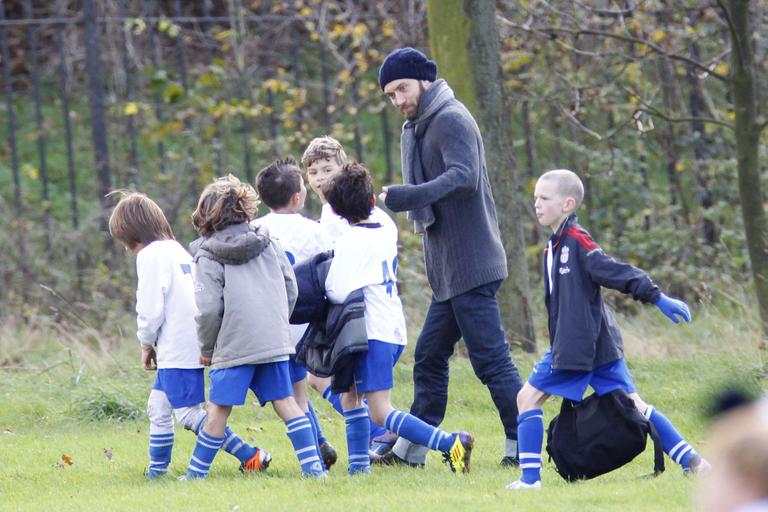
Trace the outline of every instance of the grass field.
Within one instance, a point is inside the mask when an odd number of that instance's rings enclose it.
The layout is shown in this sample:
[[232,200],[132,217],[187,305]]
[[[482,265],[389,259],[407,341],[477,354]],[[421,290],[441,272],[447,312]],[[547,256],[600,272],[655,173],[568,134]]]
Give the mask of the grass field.
[[[668,471],[656,479],[643,478],[652,468],[651,449],[623,469],[589,482],[565,484],[545,460],[543,490],[539,493],[506,491],[503,486],[519,476],[518,469],[503,469],[497,465],[503,454],[503,432],[487,392],[474,376],[467,360],[459,357],[452,363],[449,410],[443,428],[470,430],[478,436],[471,475],[453,475],[434,453],[425,469],[375,467],[373,475],[351,478],[345,474],[346,455],[343,421],[319,396],[314,398],[325,433],[341,454],[327,481],[302,480],[283,425],[270,408],[260,409],[251,398],[246,406],[234,410],[231,425],[237,433],[272,452],[274,461],[267,475],[242,476],[234,459],[226,454],[218,455],[207,481],[181,482],[172,477],[158,482],[147,482],[142,475],[147,459],[147,425],[143,411],[152,375],[138,368],[138,350],[129,337],[109,348],[75,345],[42,329],[0,335],[0,354],[8,361],[14,354],[13,342],[25,351],[14,370],[3,370],[0,415],[0,508],[4,510],[325,510],[443,511],[460,509],[483,510],[692,510],[696,482],[683,476],[678,467],[668,462]],[[639,389],[645,400],[666,413],[686,437],[701,449],[707,423],[706,410],[712,396],[725,385],[738,381],[753,387],[765,385],[764,356],[752,334],[740,335],[738,327],[724,321],[702,319],[688,327],[672,331],[651,311],[625,323],[628,359]],[[413,393],[410,383],[412,352],[411,346],[396,369],[395,406],[408,408]],[[177,429],[171,475],[183,474],[195,440],[193,434]],[[515,358],[525,378],[535,356],[516,354]],[[560,405],[554,399],[544,407],[548,422]],[[71,466],[62,459],[71,456]]]

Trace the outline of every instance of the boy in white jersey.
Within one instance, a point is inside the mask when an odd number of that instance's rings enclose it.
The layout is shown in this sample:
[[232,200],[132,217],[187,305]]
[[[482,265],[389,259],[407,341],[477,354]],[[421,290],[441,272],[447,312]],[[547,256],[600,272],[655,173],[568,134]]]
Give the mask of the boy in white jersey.
[[[335,173],[339,171],[343,165],[347,163],[348,158],[341,144],[335,139],[329,136],[324,136],[312,140],[305,151],[302,158],[302,164],[305,168],[310,186],[320,199],[322,204],[320,223],[326,231],[333,244],[350,227],[348,221],[334,212],[324,196],[323,187]],[[381,209],[374,206],[371,216],[372,220],[386,226],[396,227],[393,220]]]
[[[197,434],[205,421],[206,413],[202,406],[205,401],[203,368],[199,361],[200,353],[194,317],[197,312],[192,277],[192,257],[174,238],[171,228],[160,207],[145,195],[140,193],[128,193],[119,201],[109,220],[110,234],[136,256],[138,280],[136,311],[143,369],[157,371],[156,379],[149,397],[147,410],[150,421],[149,465],[145,475],[150,479],[165,475],[170,464],[174,438],[173,415],[184,428]],[[242,471],[258,471],[266,469],[271,459],[267,452],[249,445],[227,428],[225,445],[221,448],[240,459]]]
[[[370,472],[368,445],[369,411],[372,420],[409,441],[443,452],[445,460],[453,471],[469,472],[474,437],[465,431],[450,434],[432,426],[409,414],[394,408],[389,400],[394,383],[393,368],[400,356],[407,341],[404,315],[396,284],[397,254],[397,230],[372,218],[375,199],[371,177],[366,168],[355,162],[347,163],[323,185],[324,195],[336,213],[347,220],[351,226],[336,242],[333,259],[325,282],[326,296],[331,303],[342,304],[351,292],[362,288],[364,293],[366,327],[369,340],[367,352],[359,355],[354,364],[354,385],[340,396],[345,417],[349,457],[349,471],[351,475]],[[365,396],[368,402],[367,408],[362,404]]]
[[[348,221],[334,212],[323,193],[323,186],[347,163],[348,157],[339,141],[329,136],[324,136],[313,139],[306,149],[302,157],[302,164],[306,170],[307,178],[311,188],[318,196],[322,204],[320,223],[332,245],[343,234],[351,228]],[[397,438],[385,429],[371,421],[369,435],[369,439],[372,457],[381,457],[390,450]],[[340,399],[340,395],[331,391],[331,378],[321,378],[310,374],[308,381],[310,385],[332,404],[339,413],[344,414]],[[390,228],[396,230],[396,226],[392,220],[383,210],[374,206],[371,215],[372,220]]]
[[[292,265],[303,262],[316,254],[329,250],[331,246],[324,230],[318,223],[304,217],[300,212],[304,207],[307,191],[297,162],[291,158],[275,161],[260,171],[256,179],[256,188],[261,200],[270,208],[270,213],[253,221],[252,224],[266,227],[271,235],[279,241]],[[318,441],[319,450],[325,466],[329,468],[337,461],[337,455],[335,450],[322,433],[316,413],[307,393],[307,369],[295,362],[293,354],[290,358],[290,372],[296,401],[310,420]],[[290,326],[292,342],[297,344],[306,331],[308,324]]]

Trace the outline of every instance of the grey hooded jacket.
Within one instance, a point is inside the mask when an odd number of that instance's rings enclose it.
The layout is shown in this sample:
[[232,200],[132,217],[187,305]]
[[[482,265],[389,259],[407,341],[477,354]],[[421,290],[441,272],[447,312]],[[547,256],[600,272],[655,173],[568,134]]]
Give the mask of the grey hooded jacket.
[[202,355],[212,358],[212,368],[217,369],[249,364],[259,364],[286,359],[294,350],[289,331],[289,317],[296,301],[297,289],[293,271],[282,247],[270,237],[266,228],[243,223],[229,226],[206,238],[198,238],[189,247],[195,263],[195,297],[199,312],[195,319]]

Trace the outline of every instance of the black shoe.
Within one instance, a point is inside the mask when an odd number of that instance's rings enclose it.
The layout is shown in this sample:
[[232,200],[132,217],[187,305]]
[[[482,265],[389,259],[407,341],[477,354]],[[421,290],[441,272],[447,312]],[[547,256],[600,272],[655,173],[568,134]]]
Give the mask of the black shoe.
[[377,464],[394,466],[399,465],[412,467],[417,468],[423,468],[425,464],[421,463],[413,463],[405,460],[396,455],[393,451],[390,451],[385,454],[381,456],[375,458],[371,457],[371,464]]
[[336,463],[337,459],[337,452],[331,444],[326,441],[320,445],[320,456],[327,471],[330,467]]
[[518,458],[513,456],[506,456],[500,461],[499,466],[507,468],[515,468],[519,467],[520,463]]

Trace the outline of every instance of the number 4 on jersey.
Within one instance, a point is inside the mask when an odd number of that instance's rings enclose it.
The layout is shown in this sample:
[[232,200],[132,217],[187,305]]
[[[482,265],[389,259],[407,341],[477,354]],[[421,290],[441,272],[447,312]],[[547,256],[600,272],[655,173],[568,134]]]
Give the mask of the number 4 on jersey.
[[381,284],[386,285],[386,292],[391,298],[395,285],[394,277],[397,273],[398,257],[396,256],[392,262],[392,273],[390,273],[388,262],[386,260],[382,262],[383,280]]

